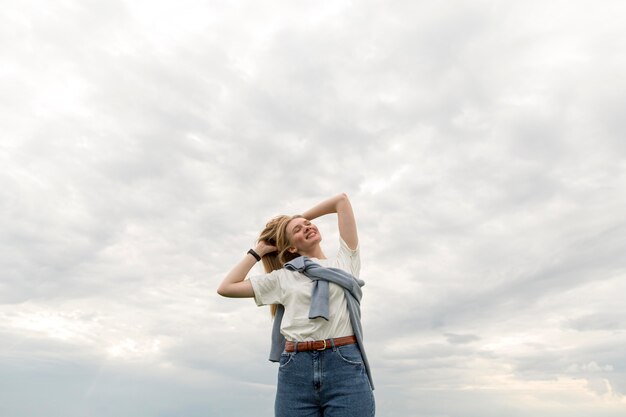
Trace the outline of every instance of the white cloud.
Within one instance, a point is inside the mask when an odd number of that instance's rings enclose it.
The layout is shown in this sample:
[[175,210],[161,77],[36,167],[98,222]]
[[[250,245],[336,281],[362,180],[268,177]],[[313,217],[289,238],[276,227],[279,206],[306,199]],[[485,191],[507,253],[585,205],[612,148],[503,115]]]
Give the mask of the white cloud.
[[[626,378],[624,371],[624,195],[626,184],[623,109],[624,35],[621,2],[485,2],[271,2],[140,2],[21,1],[0,11],[0,166],[0,270],[0,332],[5,343],[0,347],[0,402],[7,417],[57,413],[66,416],[187,415],[271,415],[276,367],[268,362],[270,314],[250,301],[220,299],[214,292],[219,280],[251,245],[265,221],[276,214],[301,212],[325,197],[344,191],[350,195],[358,221],[366,284],[363,310],[368,353],[374,369],[379,415],[605,417],[623,415]],[[320,219],[327,254],[337,248],[334,218]]]

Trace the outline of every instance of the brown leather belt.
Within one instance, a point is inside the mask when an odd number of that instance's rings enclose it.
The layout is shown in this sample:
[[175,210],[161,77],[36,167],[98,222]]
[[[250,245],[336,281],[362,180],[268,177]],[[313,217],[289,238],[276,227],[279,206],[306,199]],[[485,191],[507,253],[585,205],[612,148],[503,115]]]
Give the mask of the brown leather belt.
[[308,351],[317,350],[321,351],[329,348],[333,348],[333,343],[335,347],[347,345],[356,343],[357,341],[356,336],[345,336],[347,337],[342,337],[330,339],[314,341],[296,342],[287,341],[285,344],[285,351],[289,353],[296,351],[295,346],[297,342],[297,351]]

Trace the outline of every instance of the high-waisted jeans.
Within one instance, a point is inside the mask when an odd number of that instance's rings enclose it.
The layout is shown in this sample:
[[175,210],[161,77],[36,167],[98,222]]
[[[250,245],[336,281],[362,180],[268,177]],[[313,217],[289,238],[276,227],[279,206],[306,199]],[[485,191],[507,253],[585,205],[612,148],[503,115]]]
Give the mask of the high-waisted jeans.
[[318,351],[283,353],[280,360],[275,408],[275,417],[373,417],[375,413],[375,401],[357,343]]

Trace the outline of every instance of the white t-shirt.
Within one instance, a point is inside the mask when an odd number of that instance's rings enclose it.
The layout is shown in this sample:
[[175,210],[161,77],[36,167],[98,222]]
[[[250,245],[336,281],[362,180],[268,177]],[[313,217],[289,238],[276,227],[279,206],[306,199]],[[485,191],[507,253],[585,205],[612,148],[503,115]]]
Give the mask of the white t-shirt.
[[[287,341],[309,341],[354,335],[350,320],[343,288],[336,284],[329,282],[329,321],[323,318],[309,319],[308,315],[314,282],[301,273],[292,271],[283,268],[267,274],[255,276],[249,278],[253,288],[257,305],[281,304],[286,308],[281,323],[281,332]],[[359,248],[352,251],[341,238],[338,255],[334,258],[321,259],[311,258],[315,262],[325,267],[332,267],[342,269],[358,278],[360,270],[360,263]]]

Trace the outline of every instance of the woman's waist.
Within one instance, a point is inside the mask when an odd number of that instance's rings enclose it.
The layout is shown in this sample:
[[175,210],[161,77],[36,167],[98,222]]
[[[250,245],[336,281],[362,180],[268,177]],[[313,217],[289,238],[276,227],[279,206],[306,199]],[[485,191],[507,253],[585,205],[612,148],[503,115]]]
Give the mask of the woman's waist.
[[297,324],[293,324],[285,326],[281,326],[281,332],[287,341],[298,342],[318,341],[355,335],[349,320],[344,322],[330,323],[321,324],[317,323]]
[[346,336],[312,341],[286,341],[285,346],[285,352],[306,351],[310,351],[315,350],[319,351],[323,350],[357,343],[357,339],[355,335]]

